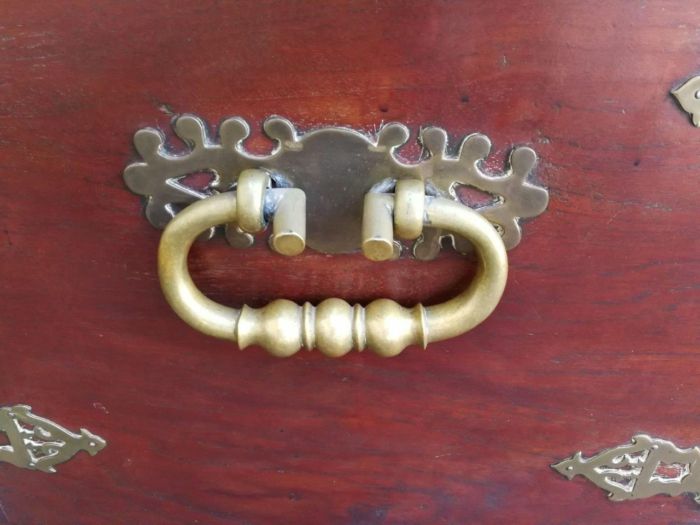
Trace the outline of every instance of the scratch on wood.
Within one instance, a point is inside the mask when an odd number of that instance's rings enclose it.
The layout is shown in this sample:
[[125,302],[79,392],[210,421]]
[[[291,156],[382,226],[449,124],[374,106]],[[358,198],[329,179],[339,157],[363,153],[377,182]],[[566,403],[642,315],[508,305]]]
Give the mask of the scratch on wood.
[[0,502],[0,523],[9,524],[10,524],[9,516],[7,514],[1,501]]
[[160,111],[169,116],[174,116],[175,114],[172,107],[169,104],[165,103],[161,103],[157,106]]

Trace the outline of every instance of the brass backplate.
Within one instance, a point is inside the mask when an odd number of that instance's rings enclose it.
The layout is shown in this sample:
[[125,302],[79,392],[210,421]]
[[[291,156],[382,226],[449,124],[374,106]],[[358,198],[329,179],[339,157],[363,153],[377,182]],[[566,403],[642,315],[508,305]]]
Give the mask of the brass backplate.
[[[427,193],[458,200],[456,189],[460,186],[470,187],[489,196],[478,211],[497,227],[507,248],[514,248],[521,239],[520,219],[538,216],[547,206],[548,192],[528,179],[537,161],[536,153],[528,147],[514,148],[504,173],[487,173],[481,165],[491,149],[490,139],[480,134],[472,134],[463,139],[455,154],[448,153],[447,133],[441,128],[427,127],[420,130],[419,137],[423,152],[418,162],[407,162],[399,156],[398,149],[408,141],[409,129],[401,123],[384,124],[374,135],[343,127],[325,127],[302,133],[287,119],[275,115],[265,120],[262,130],[277,144],[268,155],[254,155],[244,150],[243,143],[250,133],[248,123],[240,118],[228,118],[221,123],[214,139],[202,119],[192,115],[183,115],[172,121],[175,134],[188,146],[184,152],[175,152],[167,147],[164,134],[153,128],[140,129],[135,135],[134,144],[142,160],[129,165],[123,174],[128,188],[146,199],[146,216],[152,225],[162,229],[182,207],[221,192],[235,190],[239,174],[249,168],[268,170],[274,186],[301,188],[307,197],[307,246],[324,253],[346,253],[358,250],[361,242],[363,196],[370,191],[391,191],[397,179],[414,179],[424,181]],[[443,237],[450,237],[459,251],[469,251],[469,244],[439,230],[429,229],[414,243],[413,254],[420,259],[430,259],[438,255]],[[226,237],[237,248],[252,244],[252,237],[241,231],[229,231]],[[196,187],[188,183],[193,174],[204,174],[210,178],[205,184]]]

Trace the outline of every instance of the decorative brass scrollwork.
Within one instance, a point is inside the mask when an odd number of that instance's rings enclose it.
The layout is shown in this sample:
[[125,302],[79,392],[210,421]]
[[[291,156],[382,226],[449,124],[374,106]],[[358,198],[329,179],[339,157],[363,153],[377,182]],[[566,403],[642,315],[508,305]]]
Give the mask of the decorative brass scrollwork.
[[9,445],[0,445],[0,462],[6,462],[18,467],[50,473],[56,472],[55,466],[67,461],[80,451],[85,451],[93,456],[103,449],[107,441],[82,428],[78,435],[47,419],[36,415],[31,412],[31,407],[24,405],[18,405],[10,407],[0,407],[0,432],[5,433],[9,441]]
[[551,467],[569,479],[581,475],[599,487],[607,491],[611,501],[620,501],[644,498],[661,494],[675,496],[685,493],[693,493],[696,502],[700,504],[700,448],[696,447],[681,449],[669,441],[640,434],[631,439],[631,443],[618,446],[601,452],[589,458],[583,458],[581,451]]
[[[361,239],[361,221],[364,195],[377,188],[388,187],[387,182],[405,179],[424,181],[427,194],[460,202],[456,191],[461,187],[473,188],[488,197],[487,203],[475,209],[496,226],[507,249],[515,247],[521,240],[520,220],[537,216],[545,210],[548,202],[548,192],[528,179],[538,160],[535,153],[530,147],[518,147],[513,150],[503,174],[484,171],[483,164],[491,149],[491,140],[479,133],[470,134],[462,140],[455,154],[451,154],[446,131],[437,127],[423,127],[418,136],[423,149],[420,160],[414,163],[403,160],[397,152],[408,140],[410,134],[407,127],[399,123],[386,123],[373,136],[347,128],[327,127],[300,133],[290,121],[278,116],[270,116],[263,124],[264,133],[277,144],[269,155],[253,155],[245,150],[244,143],[250,132],[247,122],[239,117],[228,118],[219,125],[217,137],[213,137],[202,120],[192,114],[176,117],[173,125],[175,133],[187,147],[183,153],[167,147],[164,135],[155,128],[143,128],[134,135],[134,144],[142,160],[131,164],[124,170],[124,179],[129,189],[146,199],[145,215],[152,225],[162,229],[184,207],[222,192],[235,190],[240,174],[247,169],[263,169],[269,172],[273,186],[298,188],[305,192],[310,213],[308,218],[307,245],[312,249],[326,253],[348,253],[357,250]],[[415,241],[412,252],[418,259],[432,259],[439,253],[442,238],[450,237],[458,251],[469,251],[469,243],[457,238],[450,232],[429,225]],[[226,226],[226,238],[236,248],[251,246],[253,239],[247,232]],[[188,178],[194,174],[205,176],[205,183],[191,185]]]
[[[397,158],[396,149],[408,139],[408,130],[401,124],[388,124],[377,131],[376,138],[345,128],[324,128],[299,135],[291,122],[276,116],[265,121],[264,130],[278,145],[269,156],[253,156],[240,147],[250,131],[242,119],[227,119],[219,128],[220,143],[211,140],[202,121],[189,115],[175,120],[175,131],[191,148],[183,154],[167,153],[161,133],[149,128],[136,133],[135,144],[144,161],[130,165],[123,174],[129,188],[147,198],[146,214],[153,225],[166,227],[159,246],[158,268],[164,296],[178,315],[190,325],[206,334],[236,342],[241,348],[258,344],[278,356],[290,356],[304,346],[335,357],[367,347],[384,356],[395,356],[410,344],[422,345],[463,334],[487,318],[501,299],[507,276],[507,249],[517,245],[521,237],[519,218],[536,216],[546,208],[548,191],[526,180],[537,161],[534,151],[525,147],[514,150],[505,174],[486,174],[479,165],[490,149],[490,142],[481,134],[470,135],[462,142],[457,157],[447,154],[447,134],[439,128],[424,128],[420,136],[427,155],[417,163],[407,163]],[[480,268],[467,290],[440,305],[406,308],[389,299],[378,299],[365,307],[346,303],[341,299],[327,299],[316,306],[279,299],[262,308],[229,308],[209,300],[195,287],[187,268],[187,255],[192,243],[224,224],[228,241],[237,248],[252,244],[253,235],[264,230],[271,223],[270,247],[276,252],[289,256],[301,253],[306,246],[328,253],[344,253],[360,248],[366,257],[379,262],[400,256],[403,241],[414,241],[413,255],[424,260],[437,256],[443,237],[450,237],[459,250],[475,249]],[[474,210],[459,202],[455,191],[459,185],[470,186],[493,196],[489,204]],[[209,173],[210,181],[196,190],[186,184],[186,176]]]

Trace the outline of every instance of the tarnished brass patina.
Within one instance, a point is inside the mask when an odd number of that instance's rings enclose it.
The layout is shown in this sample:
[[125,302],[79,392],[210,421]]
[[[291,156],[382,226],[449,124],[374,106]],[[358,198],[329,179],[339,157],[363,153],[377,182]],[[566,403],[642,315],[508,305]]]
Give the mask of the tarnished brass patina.
[[[470,134],[462,140],[457,148],[449,147],[447,133],[437,126],[420,129],[419,138],[423,150],[419,161],[409,162],[400,156],[399,150],[408,140],[410,134],[407,127],[399,123],[387,123],[371,135],[343,127],[326,127],[300,133],[290,121],[273,115],[263,123],[263,131],[277,144],[268,155],[254,155],[245,150],[244,143],[250,132],[246,121],[238,117],[226,119],[218,126],[218,136],[212,136],[204,122],[194,115],[183,115],[174,120],[174,131],[187,147],[185,152],[171,151],[161,131],[151,128],[140,129],[134,136],[134,145],[143,160],[131,164],[124,170],[124,179],[128,187],[146,199],[145,217],[156,227],[163,228],[180,210],[194,202],[237,188],[240,175],[248,169],[266,169],[273,187],[294,187],[304,191],[310,212],[307,218],[307,245],[312,249],[326,253],[349,253],[357,250],[361,241],[363,200],[366,193],[391,184],[420,184],[428,194],[459,202],[457,189],[466,187],[484,195],[485,203],[474,208],[497,228],[507,249],[515,247],[521,240],[521,219],[534,217],[545,211],[549,193],[529,179],[538,158],[530,147],[517,147],[511,152],[505,172],[499,173],[486,172],[482,165],[491,148],[490,139],[479,133]],[[445,238],[461,253],[470,252],[470,244],[449,229],[443,230],[429,224],[417,238],[418,221],[414,220],[400,236],[413,243],[410,253],[418,259],[431,259],[437,256]],[[225,226],[227,239],[232,246],[243,249],[254,242],[245,223],[237,227]],[[209,175],[206,184],[192,185],[188,176]],[[393,248],[396,255],[402,250],[398,242]]]
[[[279,299],[258,310],[245,306],[240,310],[221,305],[207,298],[197,289],[188,272],[187,255],[192,244],[200,234],[219,224],[245,224],[250,228],[262,228],[262,208],[255,192],[266,175],[262,170],[250,170],[239,178],[238,191],[220,194],[189,206],[170,222],[162,235],[158,256],[159,276],[165,297],[178,315],[190,325],[206,334],[236,342],[240,348],[258,344],[280,357],[292,355],[302,347],[315,348],[330,356],[342,356],[354,348],[360,350],[368,347],[383,356],[397,356],[407,345],[421,345],[453,337],[468,331],[488,317],[500,300],[507,279],[507,257],[505,247],[498,233],[488,221],[470,208],[441,197],[426,196],[421,183],[399,184],[394,194],[369,192],[365,198],[362,246],[365,254],[372,260],[386,260],[393,256],[394,230],[414,237],[421,234],[419,223],[451,231],[467,239],[473,244],[479,259],[479,270],[470,286],[455,298],[436,306],[406,308],[389,299],[378,299],[367,306],[351,305],[340,299],[327,299],[316,306]],[[273,217],[273,248],[285,255],[297,254],[304,244],[304,199],[301,190],[289,188],[268,191],[265,197]],[[285,202],[296,202],[279,214]],[[280,244],[274,242],[280,235],[285,241]]]
[[[504,173],[487,173],[481,165],[492,147],[488,138],[480,134],[467,135],[456,148],[448,148],[447,132],[435,126],[421,129],[419,139],[424,151],[416,162],[404,161],[397,152],[409,139],[409,130],[400,123],[388,123],[371,135],[342,127],[327,127],[300,133],[289,120],[274,115],[265,121],[262,129],[277,144],[268,155],[252,155],[242,146],[250,131],[243,118],[225,119],[213,138],[202,120],[190,114],[174,119],[175,132],[187,146],[182,153],[169,150],[160,131],[150,128],[138,130],[133,141],[142,160],[128,166],[123,175],[128,188],[146,199],[146,217],[155,226],[165,228],[159,248],[159,274],[165,297],[179,316],[196,329],[213,336],[234,341],[241,347],[261,345],[277,356],[288,356],[303,348],[317,348],[331,357],[367,347],[384,356],[396,355],[409,345],[422,345],[462,334],[480,323],[494,310],[504,290],[507,272],[507,252],[521,241],[520,219],[538,216],[547,207],[548,191],[528,180],[538,158],[528,146],[513,149]],[[271,222],[269,244],[274,251],[289,256],[301,253],[306,247],[326,253],[348,253],[359,249],[371,260],[382,261],[400,257],[406,244],[412,243],[411,255],[424,260],[437,256],[446,238],[460,252],[476,251],[480,269],[467,290],[441,305],[406,308],[389,299],[376,300],[365,307],[346,303],[341,299],[327,299],[316,306],[277,299],[263,308],[229,308],[209,300],[196,288],[187,270],[187,254],[194,239],[207,239],[223,224],[228,242],[238,249],[252,245],[255,234],[265,230]],[[486,204],[470,208],[458,199],[459,187],[471,188],[486,197]],[[198,178],[199,185],[192,183],[190,177]]]

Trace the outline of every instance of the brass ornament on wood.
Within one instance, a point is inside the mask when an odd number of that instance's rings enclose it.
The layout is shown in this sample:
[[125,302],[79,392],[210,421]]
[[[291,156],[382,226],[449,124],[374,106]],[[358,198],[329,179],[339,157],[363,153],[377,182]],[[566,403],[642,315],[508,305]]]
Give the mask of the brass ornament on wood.
[[690,115],[692,123],[697,127],[700,127],[700,76],[696,76],[688,80],[678,87],[672,90],[671,93],[677,100],[681,107]]
[[620,501],[644,498],[661,494],[676,496],[685,493],[693,494],[696,502],[700,503],[700,448],[696,447],[681,449],[669,441],[640,434],[631,439],[631,443],[606,450],[589,458],[583,458],[581,451],[551,467],[569,479],[581,475],[607,492],[611,501]]
[[[455,191],[460,187],[468,187],[482,193],[487,203],[476,210],[496,226],[507,249],[515,247],[521,240],[521,219],[536,217],[545,210],[548,202],[548,191],[529,180],[537,161],[536,153],[529,147],[516,147],[511,153],[504,173],[488,173],[482,166],[491,149],[491,142],[484,134],[474,133],[464,138],[456,149],[449,147],[447,132],[439,127],[424,127],[418,136],[423,149],[420,161],[409,162],[402,159],[398,150],[408,142],[410,130],[402,123],[387,123],[372,135],[341,127],[324,127],[301,133],[284,117],[272,116],[263,121],[263,131],[276,145],[268,155],[254,155],[244,149],[245,140],[250,134],[249,123],[238,117],[225,119],[219,126],[215,138],[201,118],[186,114],[173,119],[173,130],[186,148],[168,147],[164,133],[154,128],[143,128],[134,135],[134,145],[142,160],[125,167],[124,179],[129,189],[146,199],[145,215],[153,226],[163,228],[184,207],[222,192],[235,191],[240,173],[251,168],[267,170],[273,187],[293,187],[301,189],[306,195],[308,208],[307,246],[323,253],[348,253],[358,250],[361,240],[361,221],[364,195],[374,189],[389,191],[391,182],[402,179],[423,180],[427,194],[460,202]],[[440,251],[440,240],[454,234],[429,226],[422,236],[414,240],[413,255],[420,259],[433,259]],[[236,248],[251,246],[253,238],[239,228],[227,228],[227,239]],[[456,239],[454,245],[458,250],[467,251],[469,244]],[[197,186],[189,183],[195,174],[199,175]]]
[[26,405],[16,405],[11,407],[0,407],[0,431],[6,434],[9,445],[0,445],[0,462],[6,462],[18,467],[50,473],[56,472],[56,466],[69,460],[80,451],[84,451],[93,456],[103,449],[106,445],[106,441],[85,429],[81,429],[78,435],[47,419],[36,415],[31,412],[31,407]]
[[[241,144],[250,131],[243,119],[227,119],[219,128],[220,143],[211,140],[202,121],[189,115],[175,120],[175,131],[190,148],[180,155],[166,151],[162,134],[152,128],[139,131],[135,137],[136,148],[145,160],[128,166],[123,177],[131,190],[146,197],[146,215],[153,225],[165,228],[159,248],[158,264],[160,281],[166,299],[178,315],[190,325],[206,334],[236,342],[240,348],[258,344],[277,356],[290,356],[302,348],[316,348],[334,358],[367,347],[384,356],[395,356],[409,345],[421,345],[460,335],[482,322],[496,308],[505,287],[507,275],[507,250],[521,241],[520,218],[536,216],[546,208],[548,191],[527,180],[537,160],[531,148],[516,148],[511,155],[509,168],[502,174],[486,174],[480,166],[491,146],[484,135],[471,134],[462,143],[456,156],[447,154],[447,133],[439,128],[425,128],[420,135],[427,154],[417,164],[400,161],[395,150],[408,140],[408,130],[401,123],[384,125],[374,137],[346,128],[323,128],[300,135],[289,121],[275,116],[265,121],[264,130],[278,145],[268,156],[255,156],[243,151]],[[293,257],[308,247],[327,253],[345,253],[359,249],[372,261],[386,261],[400,256],[404,241],[413,242],[413,256],[429,260],[438,254],[443,237],[450,237],[460,251],[475,250],[480,268],[470,286],[454,298],[439,305],[406,308],[389,299],[378,299],[365,307],[346,303],[341,299],[328,299],[315,306],[278,299],[263,308],[229,308],[209,300],[195,287],[187,268],[187,254],[194,240],[211,236],[219,225],[224,225],[228,241],[237,248],[251,245],[254,236],[271,226],[270,247],[279,254]],[[459,202],[455,190],[462,184],[491,194],[491,203],[475,210]],[[186,183],[187,177],[209,173],[208,183],[196,190]]]

